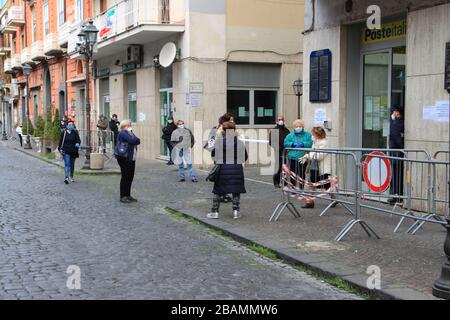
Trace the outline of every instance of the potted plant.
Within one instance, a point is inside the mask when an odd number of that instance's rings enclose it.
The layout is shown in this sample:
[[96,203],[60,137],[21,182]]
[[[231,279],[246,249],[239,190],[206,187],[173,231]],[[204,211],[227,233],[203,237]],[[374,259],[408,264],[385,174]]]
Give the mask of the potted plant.
[[56,148],[59,141],[60,135],[59,116],[59,112],[57,109],[54,117],[52,121],[51,111],[47,110],[46,118],[45,122],[44,131],[44,145],[46,153],[52,153]]
[[42,146],[41,144],[44,136],[45,124],[44,120],[39,114],[37,121],[36,128],[34,131],[34,136],[33,140],[35,141],[38,151],[36,152],[41,153],[42,151]]

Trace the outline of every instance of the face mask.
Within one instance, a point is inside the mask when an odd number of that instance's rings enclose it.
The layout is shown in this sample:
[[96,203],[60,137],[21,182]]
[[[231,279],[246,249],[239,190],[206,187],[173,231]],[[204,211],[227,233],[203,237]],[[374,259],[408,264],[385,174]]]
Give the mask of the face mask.
[[390,116],[392,117],[391,118],[393,121],[397,119],[396,118],[394,114]]
[[173,123],[173,120],[168,120],[168,123],[171,124]]
[[67,126],[68,130],[74,130],[77,128],[74,126],[68,126],[68,128]]
[[179,124],[178,128],[183,129],[185,128],[184,124],[180,125]]
[[303,132],[303,128],[295,128],[295,133],[299,134]]
[[284,121],[279,121],[278,124],[280,126],[284,126]]
[[130,127],[126,130],[130,132],[132,131],[132,127]]

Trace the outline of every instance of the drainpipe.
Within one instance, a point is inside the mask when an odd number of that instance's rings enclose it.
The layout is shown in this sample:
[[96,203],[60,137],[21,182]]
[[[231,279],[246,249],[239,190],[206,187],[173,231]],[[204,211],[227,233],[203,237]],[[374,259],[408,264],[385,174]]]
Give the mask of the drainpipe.
[[315,0],[309,0],[311,1],[312,13],[312,19],[311,26],[307,29],[302,32],[302,35],[305,35],[313,31],[314,31],[315,23]]

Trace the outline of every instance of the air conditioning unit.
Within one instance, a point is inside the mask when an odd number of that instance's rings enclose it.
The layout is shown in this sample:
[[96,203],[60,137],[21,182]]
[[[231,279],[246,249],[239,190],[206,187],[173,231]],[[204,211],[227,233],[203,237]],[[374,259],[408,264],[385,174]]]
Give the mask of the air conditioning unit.
[[126,63],[140,63],[141,61],[141,53],[142,51],[141,46],[137,45],[132,45],[127,48],[127,56]]

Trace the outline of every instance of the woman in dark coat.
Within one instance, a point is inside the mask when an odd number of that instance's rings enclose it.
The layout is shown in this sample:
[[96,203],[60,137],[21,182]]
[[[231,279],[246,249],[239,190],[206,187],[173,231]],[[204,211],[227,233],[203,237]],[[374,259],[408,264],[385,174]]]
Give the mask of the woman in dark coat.
[[227,194],[232,194],[233,214],[233,219],[238,219],[241,217],[240,212],[240,195],[246,193],[243,166],[248,157],[244,144],[239,138],[235,130],[235,124],[232,122],[225,122],[222,127],[223,129],[222,134],[216,139],[212,153],[213,158],[216,164],[220,166],[219,174],[214,184],[213,193],[213,205],[211,213],[207,214],[207,218],[214,219],[219,219],[220,198]]
[[80,145],[81,141],[77,130],[73,121],[69,121],[64,131],[61,132],[58,148],[59,151],[63,157],[65,165],[65,178],[64,183],[69,185],[69,181],[74,183],[74,176],[75,160],[79,157],[79,153]]
[[162,138],[167,146],[169,150],[169,156],[170,158],[166,165],[173,165],[174,163],[172,160],[172,155],[173,145],[171,141],[171,137],[173,132],[178,128],[174,121],[173,116],[169,116],[167,122],[167,124],[162,130],[163,133]]
[[135,173],[135,166],[137,155],[137,146],[140,145],[140,140],[133,132],[132,128],[132,124],[130,120],[123,120],[120,124],[119,128],[120,132],[118,136],[117,145],[119,146],[123,143],[127,143],[128,145],[127,155],[124,157],[116,155],[117,160],[121,170],[120,193],[120,202],[125,203],[137,202],[137,200],[131,196],[131,188]]

